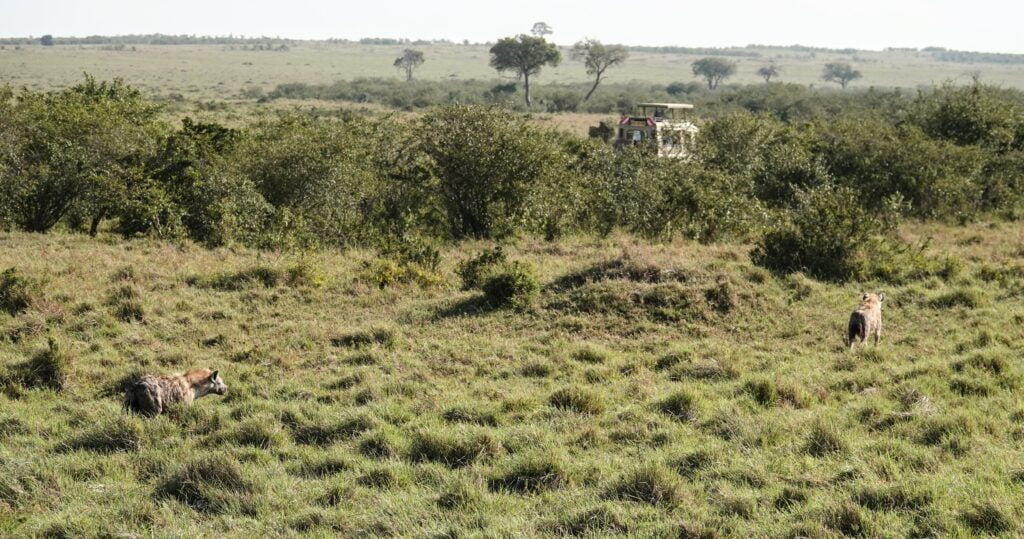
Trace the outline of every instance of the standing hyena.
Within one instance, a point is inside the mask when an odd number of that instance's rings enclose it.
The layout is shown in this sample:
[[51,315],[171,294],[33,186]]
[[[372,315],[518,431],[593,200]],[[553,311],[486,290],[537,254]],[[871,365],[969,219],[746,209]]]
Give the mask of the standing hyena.
[[151,416],[161,414],[171,403],[180,402],[191,404],[193,400],[211,393],[222,395],[226,394],[227,388],[219,376],[219,372],[209,369],[193,369],[186,372],[172,375],[143,375],[128,388],[124,404],[130,410]]
[[876,346],[881,336],[882,326],[881,306],[885,298],[885,293],[873,294],[863,293],[859,307],[850,316],[848,328],[848,344],[850,349],[854,348],[855,339],[859,338],[863,344],[869,335],[873,335]]

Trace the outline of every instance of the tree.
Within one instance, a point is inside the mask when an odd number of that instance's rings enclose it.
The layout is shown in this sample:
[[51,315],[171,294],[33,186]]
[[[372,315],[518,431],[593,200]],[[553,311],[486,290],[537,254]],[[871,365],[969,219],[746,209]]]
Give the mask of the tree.
[[393,66],[398,69],[404,70],[407,82],[413,80],[413,72],[425,62],[424,53],[421,51],[410,49],[405,49],[402,55],[394,60]]
[[719,83],[726,78],[734,74],[736,70],[736,64],[728,60],[718,58],[708,57],[696,61],[692,63],[692,70],[694,75],[705,78],[708,84],[708,88],[712,90],[716,89]]
[[54,41],[53,36],[49,34],[45,35],[40,38],[40,44],[43,46],[52,46],[55,44]]
[[532,105],[530,90],[530,76],[538,74],[543,66],[547,65],[556,66],[561,62],[561,55],[556,46],[548,42],[542,37],[534,37],[522,34],[516,37],[507,37],[500,40],[490,49],[490,66],[499,71],[513,71],[524,83],[525,101],[528,107]]
[[431,159],[439,197],[454,238],[481,237],[502,237],[522,228],[530,219],[531,199],[543,185],[555,185],[563,176],[566,159],[555,133],[532,125],[528,119],[501,108],[453,105],[435,109],[420,119],[417,131],[423,150]]
[[145,101],[140,92],[117,79],[111,82],[97,82],[87,75],[85,82],[59,92],[41,93],[24,90],[18,97],[12,113],[14,130],[14,161],[3,167],[8,170],[0,179],[0,196],[15,223],[25,231],[46,232],[72,211],[84,220],[90,221],[90,232],[95,233],[102,220],[115,214],[124,204],[126,195],[139,176],[137,171],[151,153],[153,142],[164,128],[158,118],[159,108]]
[[848,63],[830,63],[825,65],[823,72],[822,79],[828,82],[835,82],[839,84],[845,89],[848,83],[862,77],[861,72],[852,68]]
[[531,33],[535,36],[543,38],[544,36],[552,34],[553,30],[551,26],[546,23],[541,21],[534,24],[531,29]]
[[584,98],[584,102],[589,99],[598,86],[605,71],[609,68],[623,63],[628,57],[628,52],[626,48],[620,45],[604,45],[599,40],[588,39],[575,43],[570,56],[575,60],[583,62],[588,74],[595,76],[595,82]]
[[757,72],[758,75],[765,79],[766,84],[770,82],[772,78],[778,77],[780,73],[780,68],[773,64],[769,64],[771,65],[761,67]]

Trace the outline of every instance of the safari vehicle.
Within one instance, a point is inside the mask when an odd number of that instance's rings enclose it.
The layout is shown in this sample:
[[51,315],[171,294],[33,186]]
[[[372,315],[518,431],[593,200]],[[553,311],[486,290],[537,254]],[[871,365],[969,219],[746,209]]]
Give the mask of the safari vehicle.
[[687,157],[699,128],[688,117],[688,111],[693,110],[693,105],[680,103],[638,103],[636,107],[637,114],[622,117],[619,122],[615,142],[616,149],[635,144],[656,150],[659,157],[683,158]]

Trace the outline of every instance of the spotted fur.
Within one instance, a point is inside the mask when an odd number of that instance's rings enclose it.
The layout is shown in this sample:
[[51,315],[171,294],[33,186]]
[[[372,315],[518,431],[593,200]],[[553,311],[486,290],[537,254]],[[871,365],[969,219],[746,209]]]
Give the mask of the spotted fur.
[[863,293],[859,307],[849,317],[847,346],[852,350],[857,339],[863,344],[869,335],[874,337],[874,342],[877,346],[881,336],[882,326],[882,317],[881,308],[885,297],[885,293],[873,294]]
[[183,373],[168,375],[143,375],[128,388],[125,400],[125,408],[138,413],[153,416],[163,413],[171,403],[182,402],[189,406],[196,399],[212,393],[224,396],[228,388],[219,376],[219,372],[209,369],[193,369]]

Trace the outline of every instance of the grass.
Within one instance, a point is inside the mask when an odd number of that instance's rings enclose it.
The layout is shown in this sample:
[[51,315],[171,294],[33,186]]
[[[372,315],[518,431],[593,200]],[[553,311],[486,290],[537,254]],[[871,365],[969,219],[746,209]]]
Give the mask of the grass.
[[[0,74],[13,87],[47,91],[78,84],[84,71],[104,81],[118,77],[163,103],[165,116],[176,121],[185,116],[239,126],[258,115],[296,108],[330,114],[346,111],[376,117],[391,110],[386,106],[362,103],[279,100],[261,103],[256,96],[284,83],[324,84],[361,77],[375,77],[401,80],[392,63],[406,45],[393,46],[297,41],[285,52],[254,51],[225,45],[139,45],[122,50],[106,50],[101,46],[7,46],[0,50]],[[775,49],[756,49],[760,57],[729,58],[737,62],[737,72],[726,83],[763,84],[756,70],[771,62],[783,69],[779,81],[819,87],[835,87],[821,80],[822,67],[828,62],[848,62],[865,75],[850,85],[855,89],[901,87],[912,91],[948,80],[964,83],[977,73],[987,83],[1024,89],[1024,70],[1013,64],[964,64],[938,61],[929,54],[910,51],[861,51],[851,54]],[[596,91],[618,92],[612,84],[652,85],[661,88],[673,82],[702,82],[692,74],[690,64],[704,55],[645,52],[632,52],[626,64],[605,73],[605,86]],[[419,80],[494,80],[494,84],[507,83],[488,64],[488,45],[417,45],[427,60],[415,75]],[[535,122],[583,135],[600,121],[615,122],[614,114],[568,113],[534,114]],[[586,83],[592,79],[581,62],[565,61],[556,67],[546,67],[535,81],[539,83]],[[569,58],[568,47],[562,47],[563,57]]]
[[[645,244],[625,236],[510,241],[503,246],[509,257],[534,266],[540,289],[530,309],[452,309],[481,295],[461,288],[458,263],[492,245],[479,241],[442,249],[441,284],[398,283],[381,289],[361,279],[362,267],[380,256],[363,250],[311,253],[303,260],[319,285],[289,281],[290,255],[109,237],[0,233],[0,267],[47,286],[22,310],[0,313],[0,536],[138,536],[156,528],[176,536],[597,536],[764,537],[1021,535],[1024,531],[1024,406],[1020,404],[1024,274],[1009,272],[992,279],[988,268],[1012,265],[1021,251],[1021,223],[982,223],[960,227],[914,223],[899,232],[909,240],[932,236],[934,248],[963,262],[960,274],[900,284],[869,282],[840,285],[758,272],[743,245]],[[217,368],[231,390],[149,420],[121,410],[121,382],[141,372],[168,373],[194,367]],[[884,339],[849,353],[842,344],[846,323],[862,289],[887,291]],[[270,287],[252,273],[225,286],[207,286],[208,276],[237,276],[255,268],[272,268],[279,277]],[[123,319],[113,307],[126,300],[144,304],[143,319]],[[611,290],[579,310],[581,291]]]

